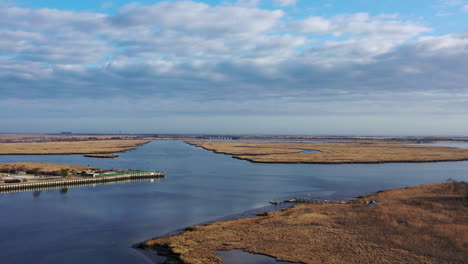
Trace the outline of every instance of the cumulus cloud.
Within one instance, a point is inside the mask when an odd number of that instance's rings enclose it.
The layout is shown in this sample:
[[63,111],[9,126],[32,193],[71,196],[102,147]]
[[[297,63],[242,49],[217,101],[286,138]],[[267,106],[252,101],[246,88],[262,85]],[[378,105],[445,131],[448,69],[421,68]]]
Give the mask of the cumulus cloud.
[[[364,113],[419,113],[466,112],[468,73],[468,34],[430,35],[431,29],[419,23],[401,19],[398,14],[386,14],[375,16],[365,13],[345,14],[330,17],[312,16],[297,20],[291,19],[285,11],[261,9],[258,5],[248,5],[244,3],[212,5],[191,1],[163,1],[151,5],[133,4],[124,6],[111,15],[94,12],[77,12],[48,9],[30,9],[7,6],[0,8],[0,79],[1,83],[0,118],[8,118],[12,112],[36,116],[56,115],[58,119],[71,115],[93,116],[94,111],[81,110],[73,113],[81,105],[94,105],[107,115],[135,115],[148,116],[161,114],[206,115],[214,112],[226,115],[300,115],[304,113],[326,115],[358,115]],[[69,101],[66,106],[50,103],[58,98]],[[280,1],[285,6],[296,1]]]
[[464,0],[439,0],[439,2],[438,6],[439,12],[436,14],[439,16],[449,16],[454,14],[454,12],[463,11],[468,11],[468,5],[466,1]]
[[398,20],[398,16],[394,14],[389,15],[371,16],[367,13],[355,13],[357,14],[338,15],[328,19],[322,17],[312,16],[300,21],[293,22],[291,25],[292,29],[296,30],[303,33],[314,34],[322,34],[345,35],[369,38],[373,37],[392,38],[401,38],[406,39],[420,34],[426,32],[431,32],[430,28],[415,23]]
[[155,26],[204,35],[241,35],[245,36],[271,31],[280,18],[284,15],[283,11],[277,10],[269,11],[256,8],[250,8],[239,6],[211,6],[207,4],[188,1],[182,1],[180,2],[162,2],[149,6],[145,6],[138,4],[129,4],[120,9],[117,15],[110,18],[111,22],[122,27]]
[[292,30],[312,36],[324,36],[328,35],[346,39],[334,40],[329,40],[323,43],[323,45],[313,47],[306,52],[307,56],[318,64],[328,67],[345,63],[355,62],[356,63],[367,63],[373,60],[375,56],[386,53],[401,44],[422,33],[431,32],[430,28],[420,25],[416,23],[399,20],[398,14],[387,14],[376,16],[371,16],[366,13],[357,13],[355,14],[337,15],[328,19],[323,17],[312,16],[298,21],[292,22],[289,26]]

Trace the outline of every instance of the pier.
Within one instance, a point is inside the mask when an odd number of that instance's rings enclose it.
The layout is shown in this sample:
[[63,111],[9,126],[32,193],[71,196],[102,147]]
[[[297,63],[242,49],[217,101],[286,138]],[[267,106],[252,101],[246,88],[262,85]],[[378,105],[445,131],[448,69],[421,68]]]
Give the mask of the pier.
[[65,180],[58,180],[38,182],[28,182],[22,183],[6,184],[0,185],[0,192],[5,192],[25,190],[30,190],[46,188],[55,187],[63,187],[80,185],[84,185],[115,182],[132,180],[145,179],[155,179],[164,178],[164,172],[146,171],[136,171],[134,172],[125,172],[99,175],[95,177]]

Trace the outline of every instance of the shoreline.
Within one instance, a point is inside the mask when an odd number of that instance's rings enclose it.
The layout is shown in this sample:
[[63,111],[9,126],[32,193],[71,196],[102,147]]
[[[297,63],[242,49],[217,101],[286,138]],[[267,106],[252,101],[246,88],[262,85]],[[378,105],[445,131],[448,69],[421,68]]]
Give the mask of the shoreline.
[[59,185],[55,186],[41,187],[35,187],[30,189],[26,188],[22,189],[18,189],[9,191],[3,190],[5,191],[0,191],[0,194],[11,194],[15,193],[34,192],[38,191],[38,192],[50,190],[56,190],[73,188],[86,187],[92,186],[93,187],[103,185],[118,184],[149,181],[155,180],[153,181],[160,181],[164,180],[164,176],[159,178],[150,178],[132,179],[113,181],[101,182],[83,183],[79,183],[60,186]]
[[33,190],[52,187],[60,187],[64,188],[69,187],[92,184],[116,182],[141,179],[155,179],[164,178],[164,173],[160,172],[150,172],[134,171],[130,171],[126,173],[121,175],[115,175],[103,176],[88,178],[70,179],[66,179],[46,180],[38,182],[13,183],[5,184],[0,185],[0,193],[6,192],[7,193],[12,193],[17,191],[28,190],[35,191]]
[[143,145],[150,143],[152,141],[146,140],[126,140],[116,139],[114,140],[91,140],[69,141],[58,141],[36,142],[0,142],[1,149],[0,150],[0,155],[65,155],[88,154],[108,154],[124,152],[134,150]]
[[[218,154],[229,155],[233,158],[247,161],[255,163],[284,164],[372,164],[395,163],[451,162],[468,160],[468,149],[463,149],[451,147],[416,145],[409,145],[391,142],[359,142],[337,143],[325,143],[269,142],[255,142],[201,141],[183,141],[187,144]],[[305,150],[317,151],[317,153],[300,153]]]
[[[297,203],[282,202],[277,205],[269,205],[262,207],[250,209],[240,213],[228,215],[218,218],[197,224],[197,226],[209,225],[217,222],[238,220],[259,217],[264,216],[271,212],[277,212],[286,210],[295,206]],[[170,248],[163,246],[156,246],[156,248],[149,248],[144,245],[145,242],[139,242],[132,245],[132,248],[140,250],[140,253],[150,258],[155,257],[152,253],[156,252],[158,254],[157,257],[162,259],[160,261],[164,260],[167,262],[161,262],[164,264],[168,263],[169,264],[187,264],[180,261],[179,254],[172,252]],[[151,238],[154,239],[182,234],[182,233],[191,231],[191,225],[186,227],[180,228],[159,236]]]
[[84,157],[97,158],[109,158],[111,159],[119,157],[119,155],[108,153],[110,154],[85,154]]
[[66,187],[80,185],[102,183],[141,179],[155,179],[164,177],[164,173],[156,171],[128,170],[103,170],[87,166],[63,164],[34,162],[17,162],[15,163],[0,163],[0,193],[5,192],[11,193],[16,191],[40,189],[54,187]]
[[[464,263],[463,246],[468,237],[466,233],[468,216],[466,210],[468,182],[448,182],[436,184],[426,184],[398,189],[391,189],[360,196],[344,203],[336,202],[325,204],[297,204],[290,208],[279,212],[269,212],[253,218],[244,218],[233,220],[220,221],[188,227],[181,233],[155,238],[138,244],[139,248],[157,250],[161,256],[169,256],[170,263],[193,264],[197,263],[212,264],[219,264],[221,260],[213,254],[217,251],[227,251],[238,249],[252,253],[270,256],[282,261],[305,263],[335,263],[333,259],[340,259],[339,263],[360,263],[364,260],[389,261],[408,263]],[[374,207],[366,203],[371,200],[376,200],[379,205]],[[381,235],[385,237],[391,236],[388,240],[382,240]],[[438,229],[439,224],[445,226],[445,229]],[[434,248],[445,248],[442,251]]]

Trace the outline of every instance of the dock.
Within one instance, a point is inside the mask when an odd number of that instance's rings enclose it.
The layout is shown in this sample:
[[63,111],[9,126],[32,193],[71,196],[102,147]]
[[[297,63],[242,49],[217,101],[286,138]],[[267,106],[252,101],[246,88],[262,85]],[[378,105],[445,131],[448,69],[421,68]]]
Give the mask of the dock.
[[104,183],[144,179],[159,179],[165,176],[163,172],[149,171],[134,171],[130,172],[124,172],[107,174],[103,174],[93,177],[76,179],[64,180],[60,180],[37,182],[32,182],[18,183],[6,184],[0,185],[0,192],[6,192],[26,190],[31,190],[48,188],[53,187],[69,187],[79,185],[86,185]]

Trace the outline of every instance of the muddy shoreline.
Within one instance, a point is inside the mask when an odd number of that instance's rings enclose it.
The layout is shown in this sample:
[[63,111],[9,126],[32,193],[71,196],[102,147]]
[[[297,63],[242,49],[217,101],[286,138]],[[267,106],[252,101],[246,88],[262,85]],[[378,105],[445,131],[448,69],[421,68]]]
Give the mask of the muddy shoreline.
[[[466,243],[468,239],[466,232],[468,216],[466,211],[468,194],[468,182],[449,182],[438,184],[429,184],[383,191],[368,195],[364,195],[345,203],[335,202],[327,204],[302,204],[276,212],[270,212],[257,217],[222,221],[189,227],[182,233],[153,239],[139,244],[138,248],[153,249],[170,258],[168,263],[199,264],[219,264],[222,260],[213,254],[216,250],[225,251],[237,249],[273,257],[281,261],[304,263],[361,263],[365,260],[376,263],[390,261],[402,263],[462,263],[466,256]],[[370,200],[376,200],[379,205],[371,206]],[[442,225],[445,229],[438,229]]]

